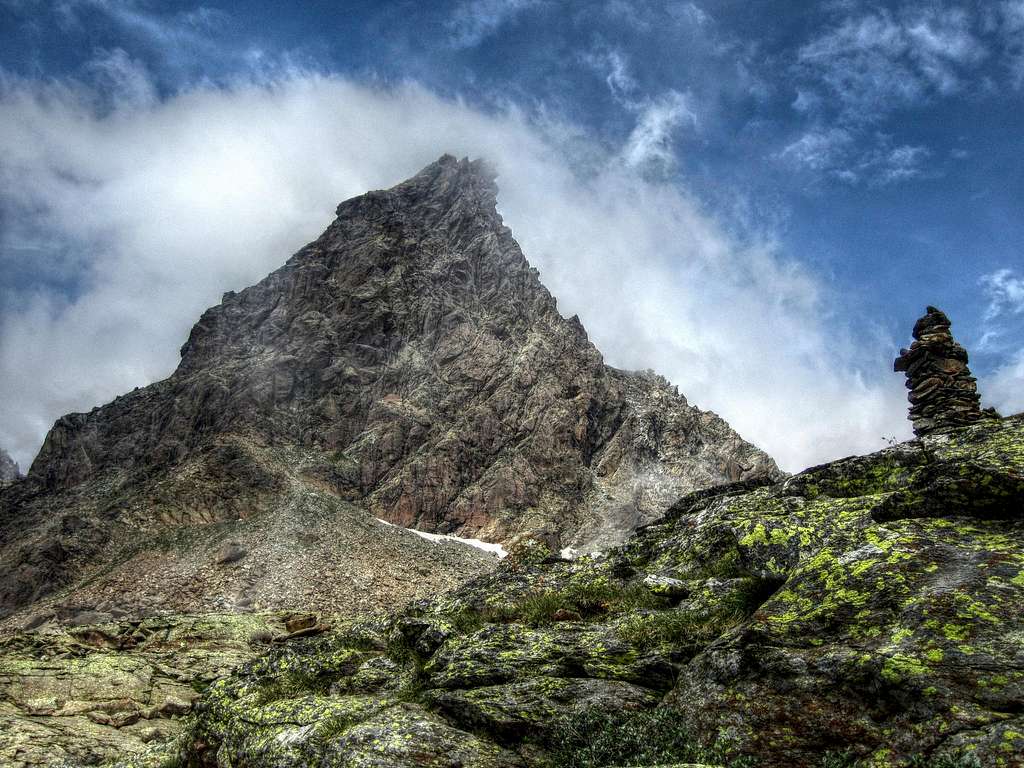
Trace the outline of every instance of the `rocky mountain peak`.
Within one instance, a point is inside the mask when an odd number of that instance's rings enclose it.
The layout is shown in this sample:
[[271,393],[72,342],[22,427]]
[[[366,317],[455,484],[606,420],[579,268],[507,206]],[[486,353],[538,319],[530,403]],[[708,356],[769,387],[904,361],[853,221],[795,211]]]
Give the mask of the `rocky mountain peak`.
[[[741,439],[721,418],[691,406],[662,377],[621,371],[606,365],[577,318],[565,319],[495,209],[495,175],[485,163],[445,155],[402,184],[347,200],[322,235],[257,284],[235,293],[204,313],[184,344],[179,368],[166,380],[138,389],[86,414],[69,414],[55,423],[18,494],[1,497],[0,562],[11,576],[0,582],[0,606],[22,603],[100,557],[123,557],[119,542],[137,549],[146,536],[237,524],[229,542],[210,537],[209,545],[258,552],[270,529],[343,504],[402,527],[498,542],[533,533],[558,546],[591,549],[617,544],[683,493],[719,483],[780,474],[771,458]],[[292,584],[270,594],[253,593],[261,604],[287,604],[296,594]],[[329,603],[342,587],[320,581],[311,587]],[[352,573],[378,567],[369,547]],[[336,545],[314,537],[317,554],[324,556]],[[13,545],[15,529],[33,534]],[[67,521],[50,512],[58,505]]]
[[[486,209],[493,209],[497,202],[498,187],[496,183],[497,171],[485,160],[464,158],[460,160],[449,154],[444,154],[436,161],[427,166],[414,176],[389,190],[394,193],[420,199],[430,197],[441,199],[457,199],[473,200]],[[345,203],[339,206],[339,216]]]

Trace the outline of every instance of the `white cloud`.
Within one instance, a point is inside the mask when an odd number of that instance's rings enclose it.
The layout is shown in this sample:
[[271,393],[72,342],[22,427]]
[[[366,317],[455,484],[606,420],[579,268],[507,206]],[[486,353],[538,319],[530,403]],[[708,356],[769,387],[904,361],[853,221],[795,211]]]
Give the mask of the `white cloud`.
[[130,50],[144,52],[151,69],[164,76],[164,81],[177,82],[205,79],[207,72],[231,69],[259,64],[264,53],[257,47],[248,47],[230,42],[230,34],[235,28],[235,19],[224,10],[203,6],[187,10],[168,9],[166,4],[154,3],[143,0],[58,0],[52,4],[59,26],[81,38],[90,38],[96,29],[115,33],[124,46]]
[[989,53],[973,30],[971,16],[962,9],[934,6],[898,14],[883,10],[846,18],[838,25],[804,45],[798,53],[799,72],[810,84],[817,84],[830,94],[842,117],[847,123],[866,123],[878,120],[900,107],[920,103],[935,95],[949,95],[962,89],[966,80]]
[[1010,362],[996,370],[992,375],[982,380],[980,387],[986,405],[991,405],[1004,415],[1011,415],[1024,411],[1024,349],[1021,349]]
[[874,136],[875,145],[865,148],[858,142],[856,133],[845,129],[816,127],[788,145],[778,155],[779,159],[795,167],[827,175],[849,184],[864,184],[878,187],[918,178],[934,176],[939,172],[925,165],[932,153],[927,147],[907,145],[893,146],[891,137],[886,135]]
[[696,126],[697,118],[683,94],[670,90],[657,100],[649,102],[640,111],[636,126],[631,133],[622,154],[623,161],[632,168],[663,173],[673,169],[676,159],[673,147],[673,136],[680,127],[687,124]]
[[689,97],[671,88],[655,98],[640,92],[639,85],[631,74],[628,57],[618,49],[599,49],[583,55],[582,60],[597,72],[603,75],[611,95],[617,104],[636,116],[636,123],[621,153],[621,161],[630,167],[646,173],[666,174],[673,170],[676,164],[675,140],[680,128],[686,125],[697,127],[698,117],[691,106]]
[[670,16],[682,22],[700,27],[707,25],[711,20],[710,15],[694,2],[687,1],[685,2],[671,2],[665,7]]
[[979,282],[983,286],[989,302],[985,314],[985,321],[991,321],[1007,314],[1017,314],[1024,313],[1024,277],[1017,275],[1013,269],[1004,268],[982,276]]
[[[979,283],[985,292],[988,303],[983,317],[983,334],[977,346],[979,350],[1000,353],[1012,352],[1014,347],[1007,343],[1008,339],[1019,339],[1019,334],[1012,331],[1014,317],[1024,314],[1024,278],[1011,268],[1002,268],[981,277]],[[1008,362],[981,380],[980,390],[986,402],[1004,414],[1013,414],[1024,410],[1024,347],[1020,347]]]
[[606,80],[609,89],[616,98],[629,99],[638,87],[636,82],[629,72],[627,57],[619,51],[613,50],[608,52],[607,57],[608,72]]
[[794,110],[800,113],[812,113],[816,111],[820,108],[823,99],[816,93],[812,91],[803,89],[798,89],[797,94],[791,105]]
[[1024,0],[1005,0],[1000,4],[1001,26],[1001,32],[1005,49],[1005,58],[1014,86],[1019,89],[1024,85]]
[[452,45],[459,48],[470,48],[478,45],[497,31],[502,26],[526,11],[541,5],[544,0],[466,0],[456,8],[448,22]]
[[130,57],[122,48],[109,51],[100,51],[86,66],[100,87],[100,92],[108,95],[115,106],[143,107],[155,103],[157,99],[157,92],[149,72],[143,63]]
[[713,19],[705,10],[695,3],[687,0],[670,0],[666,2],[652,2],[640,3],[630,0],[608,0],[604,6],[604,12],[620,24],[627,25],[642,31],[646,31],[669,24],[677,28],[688,30],[701,30],[713,23]]
[[1024,31],[1024,0],[1004,0],[1000,6],[1002,13],[1004,23],[1007,30],[1011,32],[1017,32]]
[[212,48],[217,44],[209,35],[210,31],[221,28],[229,22],[230,16],[222,11],[202,6],[189,11],[160,13],[149,10],[133,0],[62,0],[54,5],[65,25],[80,25],[86,14],[100,14],[122,31],[140,39],[147,40],[163,50],[172,50],[183,47],[200,48]]
[[603,78],[612,97],[618,104],[630,110],[637,110],[640,106],[637,101],[639,85],[631,73],[629,56],[618,49],[599,46],[592,50],[585,53],[581,56],[581,62]]
[[839,128],[819,129],[809,131],[783,149],[779,155],[782,159],[815,171],[824,171],[840,165],[849,153],[853,138],[848,131]]
[[932,152],[923,146],[902,145],[894,147],[887,146],[883,143],[882,147],[877,147],[860,158],[855,169],[846,170],[855,176],[851,180],[867,179],[869,184],[882,186],[921,177],[933,176],[936,172],[928,169],[925,164]]
[[[640,174],[622,159],[669,161],[665,136],[686,116],[685,101],[665,103],[623,149],[588,141],[575,126],[550,122],[544,130],[512,111],[487,115],[410,85],[384,91],[340,79],[298,74],[278,81],[192,88],[171,98],[103,112],[88,89],[68,83],[8,82],[0,92],[0,199],[4,220],[18,220],[18,229],[0,229],[0,254],[18,254],[20,274],[73,274],[73,287],[53,288],[47,277],[30,290],[7,283],[0,298],[0,439],[26,467],[52,421],[66,411],[85,410],[170,373],[191,325],[224,291],[252,284],[323,230],[338,200],[400,181],[446,151],[490,158],[500,171],[500,209],[566,315],[577,313],[612,365],[655,369],[677,382],[693,403],[716,410],[791,470],[832,457],[880,448],[882,434],[907,435],[902,383],[889,369],[893,341],[882,337],[852,340],[828,309],[836,301],[814,277],[767,246],[739,246],[682,188]],[[597,171],[581,174],[571,158],[583,155]]]
[[905,30],[909,45],[909,53],[923,76],[935,90],[944,95],[956,92],[963,86],[965,71],[982,62],[989,55],[986,47],[972,31],[972,18],[963,8],[933,8],[905,20]]
[[895,146],[891,136],[874,133],[875,127],[899,110],[916,107],[963,92],[968,86],[977,84],[982,77],[981,66],[991,54],[980,32],[983,25],[972,11],[939,1],[927,5],[911,4],[899,8],[865,11],[862,6],[852,3],[841,6],[841,20],[803,45],[798,51],[795,69],[797,96],[790,106],[813,121],[813,127],[779,154],[794,164],[852,184],[885,185],[939,174],[939,170],[925,165],[933,153],[925,146],[906,144]]

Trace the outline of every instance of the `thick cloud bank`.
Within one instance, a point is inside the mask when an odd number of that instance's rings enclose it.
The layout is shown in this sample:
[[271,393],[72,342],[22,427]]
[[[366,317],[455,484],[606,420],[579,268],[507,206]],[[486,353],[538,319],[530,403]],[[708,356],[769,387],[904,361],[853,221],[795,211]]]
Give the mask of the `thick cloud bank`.
[[84,410],[171,373],[190,325],[224,292],[256,281],[327,226],[339,200],[400,181],[443,153],[488,157],[500,172],[500,210],[566,315],[577,313],[611,365],[654,369],[676,382],[693,403],[721,414],[791,471],[835,456],[878,449],[887,435],[907,436],[903,387],[889,367],[895,341],[872,337],[851,339],[844,325],[824,311],[834,302],[818,279],[765,246],[741,245],[678,186],[645,177],[634,146],[612,148],[591,143],[570,125],[529,121],[510,108],[488,115],[411,85],[385,90],[335,78],[298,74],[269,82],[241,82],[232,87],[200,87],[160,100],[127,64],[120,78],[132,86],[110,101],[79,85],[8,81],[0,94],[0,266],[5,274],[0,303],[0,441],[26,467],[54,419],[67,411]]

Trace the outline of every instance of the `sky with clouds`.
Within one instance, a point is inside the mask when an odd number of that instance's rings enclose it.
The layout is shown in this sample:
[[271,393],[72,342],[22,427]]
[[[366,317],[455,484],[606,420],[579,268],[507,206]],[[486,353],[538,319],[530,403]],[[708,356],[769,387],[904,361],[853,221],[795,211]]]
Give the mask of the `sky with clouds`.
[[909,437],[904,386],[890,364],[927,303],[946,309],[970,354],[985,402],[1011,414],[1024,406],[1024,0],[885,2],[826,0],[820,2],[544,0],[158,2],[143,0],[0,0],[0,442],[27,468],[52,422],[63,413],[88,409],[171,373],[192,322],[223,293],[257,281],[327,226],[340,199],[397,183],[443,153],[488,157],[499,171],[499,209],[566,315],[578,314],[611,365],[654,369],[670,378],[694,404],[718,412],[790,470]]

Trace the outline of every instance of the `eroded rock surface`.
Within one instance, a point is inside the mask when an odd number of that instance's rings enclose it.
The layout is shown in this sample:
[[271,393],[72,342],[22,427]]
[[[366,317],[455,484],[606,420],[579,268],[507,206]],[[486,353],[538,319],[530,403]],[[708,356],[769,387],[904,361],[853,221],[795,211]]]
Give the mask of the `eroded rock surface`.
[[[370,554],[381,537],[371,530],[375,516],[403,526],[500,542],[529,531],[584,550],[620,542],[638,525],[650,521],[682,493],[731,480],[779,474],[771,458],[741,439],[719,416],[693,408],[662,378],[607,367],[576,318],[564,319],[497,213],[494,177],[482,163],[444,157],[405,183],[343,202],[329,229],[257,285],[226,296],[193,327],[174,375],[87,413],[69,414],[56,422],[25,480],[0,494],[0,615],[101,572],[103,588],[137,606],[173,610],[210,610],[212,595],[267,608],[313,601],[328,610],[352,593],[393,605],[414,596],[409,588],[370,593],[383,560],[399,585],[417,585],[416,567],[430,571],[434,591],[489,565],[472,554],[416,562],[421,552]],[[312,559],[336,563],[321,579],[303,565]],[[159,606],[143,596],[146,589],[177,603]],[[248,554],[225,559],[220,548],[232,545]],[[331,527],[333,519],[349,521],[348,533]],[[349,546],[331,546],[339,535]]]
[[316,638],[290,642],[209,686],[180,737],[124,765],[242,766],[260,768],[313,765],[478,768],[497,766],[649,766],[696,762],[735,766],[967,766],[1024,766],[1024,487],[1024,415],[945,431],[875,453],[813,468],[779,483],[743,482],[689,495],[619,549],[602,558],[559,559],[534,538],[515,549],[499,568],[445,597],[414,605],[401,616],[382,623],[349,625]]

